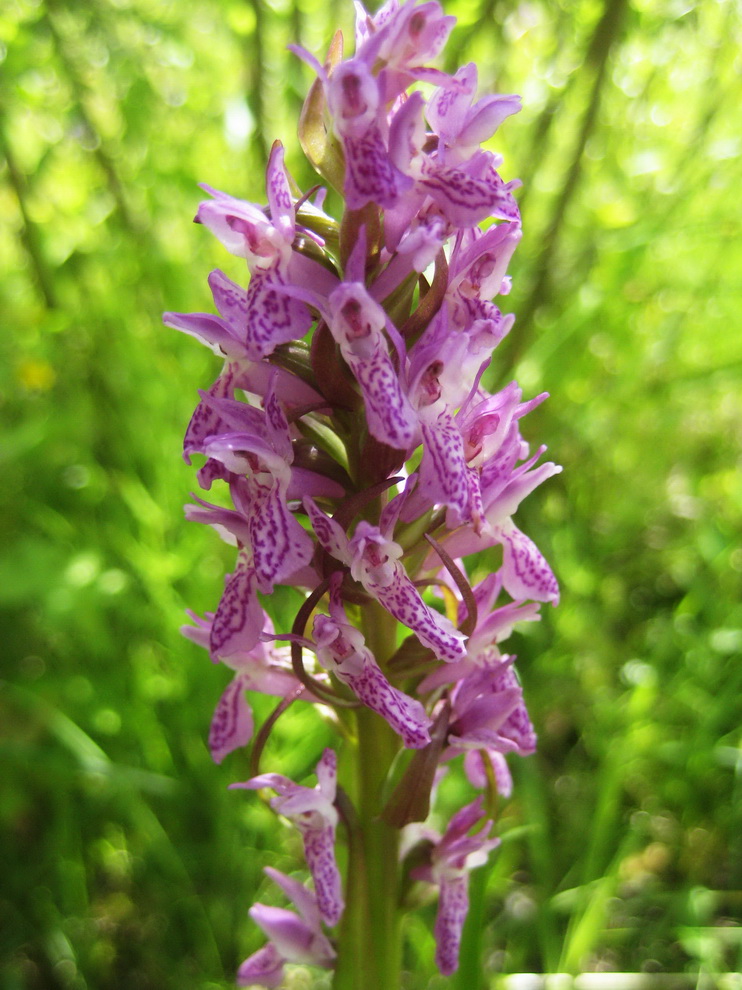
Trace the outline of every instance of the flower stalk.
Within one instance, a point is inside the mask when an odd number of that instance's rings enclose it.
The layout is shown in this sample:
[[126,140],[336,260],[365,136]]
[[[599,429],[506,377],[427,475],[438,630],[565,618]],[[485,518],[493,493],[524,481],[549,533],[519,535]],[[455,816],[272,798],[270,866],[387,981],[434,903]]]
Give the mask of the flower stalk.
[[[251,778],[232,787],[272,792],[271,807],[295,826],[302,838],[309,883],[267,869],[295,910],[254,904],[249,914],[269,938],[238,970],[239,986],[281,987],[287,965],[298,963],[334,969],[334,990],[375,990],[400,986],[403,955],[401,890],[417,882],[437,890],[436,963],[446,976],[458,968],[470,873],[496,846],[494,809],[513,789],[506,756],[532,753],[537,743],[511,657],[499,648],[516,623],[537,620],[541,603],[558,603],[557,581],[538,548],[512,521],[522,499],[561,468],[530,451],[519,423],[547,394],[524,400],[516,381],[492,395],[482,382],[514,320],[493,301],[509,293],[508,265],[522,234],[513,183],[502,181],[499,156],[481,146],[521,104],[513,95],[476,97],[477,69],[472,63],[450,76],[433,66],[454,24],[435,1],[391,0],[373,17],[358,4],[355,53],[345,58],[342,36],[335,36],[324,64],[304,49],[292,48],[316,73],[299,124],[300,145],[322,179],[339,191],[345,207],[338,219],[325,212],[323,187],[298,195],[277,141],[267,161],[265,205],[249,203],[208,187],[195,217],[248,266],[246,287],[214,271],[208,278],[218,313],[166,313],[165,324],[198,338],[224,360],[221,372],[201,397],[186,431],[183,456],[204,458],[196,477],[206,493],[216,484],[228,493],[232,506],[198,497],[186,509],[187,518],[210,526],[237,551],[217,607],[183,630],[232,674],[212,719],[208,745],[217,763],[242,746],[251,746]],[[316,758],[316,781],[298,782],[260,765],[274,721],[306,703],[333,710],[338,736]],[[464,773],[472,798],[445,823],[437,807],[436,787],[445,773]],[[304,598],[290,629],[273,627],[271,594],[279,584],[299,589]],[[281,699],[257,732],[248,698],[256,690]],[[490,574],[477,563],[479,551],[500,547],[502,565]]]

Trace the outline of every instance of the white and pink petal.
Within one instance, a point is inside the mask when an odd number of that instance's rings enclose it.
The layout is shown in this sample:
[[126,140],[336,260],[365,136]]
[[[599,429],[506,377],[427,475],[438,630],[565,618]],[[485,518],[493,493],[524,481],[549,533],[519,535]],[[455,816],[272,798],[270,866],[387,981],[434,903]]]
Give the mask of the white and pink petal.
[[497,531],[497,536],[503,546],[503,565],[502,570],[504,587],[513,599],[520,601],[529,600],[559,604],[559,589],[557,581],[547,562],[532,540],[519,530],[509,519]]
[[422,644],[430,648],[439,659],[448,662],[457,662],[466,656],[465,635],[455,628],[447,618],[424,603],[419,593],[400,565],[396,578],[391,584],[385,587],[369,584],[365,587],[382,605],[392,615],[415,633]]

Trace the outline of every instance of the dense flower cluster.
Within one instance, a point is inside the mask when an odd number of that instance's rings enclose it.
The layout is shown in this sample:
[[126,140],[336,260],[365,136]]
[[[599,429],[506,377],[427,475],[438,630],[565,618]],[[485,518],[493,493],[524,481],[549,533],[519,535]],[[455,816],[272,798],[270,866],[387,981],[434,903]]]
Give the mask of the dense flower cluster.
[[[522,234],[513,183],[501,180],[498,155],[479,147],[519,105],[518,96],[476,96],[477,69],[470,63],[451,76],[425,64],[439,54],[454,24],[436,2],[390,1],[372,18],[357,4],[356,53],[343,62],[337,38],[324,66],[302,49],[294,49],[317,73],[299,128],[303,148],[318,172],[341,192],[346,207],[340,223],[323,211],[324,189],[302,196],[285,169],[283,147],[274,144],[267,167],[267,206],[257,206],[211,189],[196,216],[232,254],[246,259],[250,277],[246,289],[216,270],[208,277],[218,315],[166,313],[165,324],[197,337],[224,360],[223,370],[198,403],[185,435],[184,456],[205,455],[197,478],[205,491],[218,481],[229,487],[231,509],[196,497],[186,517],[212,526],[237,552],[216,610],[184,630],[234,673],[215,711],[208,740],[216,762],[254,738],[254,725],[246,692],[259,691],[292,702],[366,706],[388,722],[403,748],[434,752],[438,771],[460,756],[472,788],[509,794],[512,785],[504,755],[533,753],[535,738],[511,657],[499,649],[515,623],[538,619],[539,604],[558,602],[557,582],[537,546],[512,522],[520,501],[559,469],[522,439],[520,421],[546,394],[525,401],[516,382],[490,395],[481,382],[494,350],[514,323],[492,300],[510,289],[506,268]],[[335,926],[343,910],[343,886],[336,862],[336,757],[330,748],[319,759],[316,788],[300,786],[279,773],[258,773],[239,787],[274,790],[271,806],[300,829],[314,891],[275,870],[269,872],[300,913],[255,904],[250,914],[268,935],[269,945],[242,964],[239,983],[277,987],[286,961],[332,966],[336,951],[321,925]],[[413,876],[438,886],[437,961],[442,973],[454,972],[467,904],[467,872],[495,846],[481,795],[455,815],[442,836],[426,827],[427,865],[417,866]],[[375,657],[364,638],[359,615],[372,602],[392,616],[404,633],[384,657]],[[293,629],[274,629],[261,600],[279,584],[301,589],[307,597]],[[500,546],[501,566],[471,587],[462,558]],[[379,811],[401,828],[420,816],[397,805]],[[434,90],[426,103],[418,84]],[[443,741],[430,741],[441,724]]]

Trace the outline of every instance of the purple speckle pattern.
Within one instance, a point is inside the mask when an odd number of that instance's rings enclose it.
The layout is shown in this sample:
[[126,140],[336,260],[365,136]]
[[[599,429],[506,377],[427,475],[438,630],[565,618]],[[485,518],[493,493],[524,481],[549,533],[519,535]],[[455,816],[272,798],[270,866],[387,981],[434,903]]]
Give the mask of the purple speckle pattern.
[[292,238],[295,227],[295,216],[294,205],[284,165],[284,151],[280,142],[275,142],[270,155],[266,175],[266,181],[269,207],[273,224],[282,231],[287,240]]
[[458,521],[471,521],[470,492],[462,437],[459,429],[447,409],[431,422],[422,419],[424,451],[419,474],[419,484],[422,493],[433,502],[445,505],[454,510]]
[[415,418],[409,402],[403,393],[388,352],[378,349],[367,359],[347,358],[363,393],[369,429],[375,438],[397,449],[407,449],[414,437],[416,430]]
[[210,275],[208,280],[217,309],[236,337],[244,343],[246,339],[246,332],[248,312],[247,291],[229,278],[219,270],[214,270]]
[[555,576],[541,553],[531,539],[512,525],[502,528],[500,538],[504,547],[503,572],[503,579],[506,590],[516,600],[528,599],[543,602],[551,602],[554,606],[559,602],[559,589]]
[[407,748],[422,748],[430,742],[429,730],[430,720],[421,704],[390,684],[377,664],[367,661],[360,674],[347,676],[342,678],[365,705],[382,716],[393,729],[399,734]]
[[243,550],[239,554],[235,571],[227,579],[225,589],[212,623],[210,639],[210,652],[213,660],[231,656],[242,651],[249,651],[258,643],[263,624],[263,612],[257,599],[257,584],[255,572],[247,552]]
[[516,186],[512,183],[505,183],[495,169],[490,169],[486,177],[486,184],[492,195],[492,215],[498,219],[511,222],[520,220],[520,212],[511,190]]
[[265,400],[265,414],[271,443],[279,454],[289,463],[293,458],[293,453],[287,420],[282,407],[275,392],[271,391]]
[[462,227],[473,227],[490,214],[500,191],[493,188],[489,182],[469,175],[460,168],[445,166],[426,165],[419,183],[434,200],[448,219]]
[[243,678],[238,675],[228,684],[217,705],[211,722],[208,741],[211,754],[216,763],[220,764],[227,755],[236,749],[247,744],[252,737],[253,727],[252,713],[245,697],[245,684]]
[[361,136],[344,136],[343,143],[346,159],[346,172],[344,190],[347,206],[352,209],[359,209],[371,202],[387,209],[395,205],[401,190],[411,185],[391,162],[378,125],[374,122]]
[[345,533],[340,525],[321,511],[310,497],[305,497],[304,502],[313,530],[321,546],[329,553],[337,559],[347,564],[350,563],[349,542]]
[[343,911],[342,884],[335,857],[335,828],[330,826],[320,829],[301,829],[307,865],[313,878],[317,902],[322,919],[329,925],[335,925],[339,921]]
[[[227,432],[228,426],[219,414],[213,407],[202,400],[197,406],[190,420],[184,439],[184,456],[190,464],[190,454],[201,449],[204,439],[209,436]],[[208,390],[208,395],[214,398],[231,397],[234,388],[235,372],[233,366],[227,363],[222,373]]]
[[364,583],[367,590],[376,597],[382,606],[399,621],[412,630],[423,644],[431,649],[439,659],[448,662],[455,662],[464,658],[466,654],[465,641],[466,637],[458,631],[448,619],[425,604],[416,588],[400,564],[393,583],[385,587],[368,582]]
[[440,887],[439,902],[434,931],[436,942],[436,963],[443,975],[450,975],[458,969],[460,945],[463,927],[468,910],[468,875],[463,873],[442,880]]
[[431,721],[422,704],[391,685],[365,643],[360,632],[342,620],[344,613],[340,600],[333,595],[331,601],[332,618],[319,614],[315,616],[313,630],[318,655],[324,665],[334,672],[337,677],[348,686],[365,705],[378,714],[398,733],[407,748],[422,748],[430,742],[429,728]]
[[536,749],[537,739],[533,726],[522,698],[522,692],[516,674],[512,667],[507,667],[493,678],[492,689],[495,693],[515,690],[519,691],[520,699],[513,709],[499,728],[499,734],[512,742],[515,752],[523,756],[532,754]]
[[288,509],[284,496],[275,480],[268,473],[248,478],[251,499],[249,525],[254,564],[260,590],[269,594],[275,582],[281,580],[310,560],[315,548],[311,539]]
[[251,789],[270,787],[279,795],[271,800],[271,806],[294,823],[302,836],[307,864],[314,881],[317,904],[321,917],[327,924],[334,925],[340,919],[343,909],[342,884],[335,857],[334,844],[338,815],[334,806],[337,772],[335,751],[327,748],[317,766],[318,785],[315,789],[298,785],[281,774],[262,774],[236,786]]
[[267,271],[259,270],[253,272],[247,291],[247,306],[246,347],[247,355],[251,360],[258,361],[272,353],[279,344],[299,339],[305,335],[312,323],[312,317],[304,304],[276,290],[275,286],[285,284],[285,279],[276,268]]

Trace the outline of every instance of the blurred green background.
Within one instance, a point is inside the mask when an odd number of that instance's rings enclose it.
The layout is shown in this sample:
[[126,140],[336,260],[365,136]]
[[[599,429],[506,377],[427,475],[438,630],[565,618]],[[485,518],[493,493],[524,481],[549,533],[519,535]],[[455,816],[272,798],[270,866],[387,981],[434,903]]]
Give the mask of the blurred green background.
[[[241,754],[215,768],[204,745],[213,706],[229,675],[178,634],[184,607],[214,608],[231,555],[205,527],[183,524],[182,507],[196,479],[180,458],[180,440],[197,394],[217,373],[218,361],[197,343],[160,325],[160,311],[212,309],[205,276],[216,265],[241,278],[241,267],[192,221],[201,182],[262,202],[265,153],[275,136],[287,144],[289,165],[304,189],[313,181],[297,150],[294,125],[311,73],[284,46],[296,40],[320,54],[336,26],[351,27],[350,0],[89,0],[8,0],[0,14],[0,191],[2,486],[0,753],[0,990],[229,988],[238,962],[264,941],[245,911],[264,890],[261,866],[297,867],[295,840],[258,801],[225,788],[248,773]],[[525,503],[517,518],[553,561],[564,603],[512,639],[541,746],[537,756],[517,762],[515,797],[502,808],[503,848],[475,877],[462,970],[449,982],[433,974],[432,904],[410,919],[407,989],[499,987],[502,973],[603,973],[623,973],[706,975],[714,986],[742,969],[742,603],[742,483],[739,469],[742,417],[740,84],[742,28],[738,3],[695,0],[451,0],[460,24],[447,50],[446,68],[476,59],[482,91],[522,92],[525,109],[496,136],[506,178],[521,176],[525,237],[513,263],[515,330],[496,355],[496,386],[518,377],[528,396],[547,388],[552,398],[528,417],[523,431],[566,468]],[[306,769],[322,747],[324,729],[311,712],[280,721],[272,743],[273,764],[288,773]],[[299,969],[293,988],[328,985]]]

